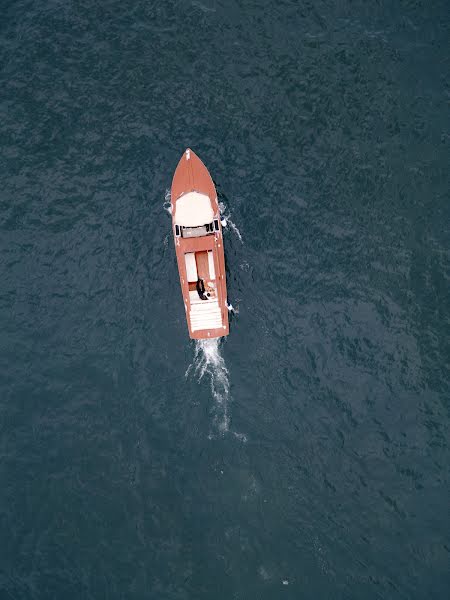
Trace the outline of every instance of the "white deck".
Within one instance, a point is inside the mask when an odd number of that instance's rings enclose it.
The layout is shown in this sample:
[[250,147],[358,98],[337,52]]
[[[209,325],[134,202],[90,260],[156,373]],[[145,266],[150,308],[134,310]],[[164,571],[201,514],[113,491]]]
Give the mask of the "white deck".
[[191,327],[192,331],[221,328],[223,326],[220,307],[217,299],[204,301],[199,298],[197,292],[190,292],[190,298],[191,304],[190,317]]

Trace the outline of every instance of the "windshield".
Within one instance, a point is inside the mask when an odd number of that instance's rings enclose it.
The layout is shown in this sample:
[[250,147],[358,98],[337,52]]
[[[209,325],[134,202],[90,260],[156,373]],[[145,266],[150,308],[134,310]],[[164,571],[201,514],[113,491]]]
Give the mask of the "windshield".
[[181,234],[183,238],[188,238],[199,237],[207,235],[213,232],[213,224],[207,224],[202,226],[196,227],[181,227]]

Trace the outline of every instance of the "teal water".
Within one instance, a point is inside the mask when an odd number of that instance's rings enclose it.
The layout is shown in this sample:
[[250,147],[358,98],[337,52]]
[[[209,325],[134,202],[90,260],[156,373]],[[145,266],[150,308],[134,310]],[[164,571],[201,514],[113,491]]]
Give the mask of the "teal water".
[[[2,0],[0,24],[0,600],[125,599],[447,599],[450,591],[449,440],[450,418],[449,274],[450,14],[446,0],[381,2],[182,0],[159,2],[104,0]],[[175,166],[187,145],[199,154],[214,178],[228,223],[225,236],[229,301],[234,305],[230,336],[219,345],[197,346],[187,336],[166,199]]]

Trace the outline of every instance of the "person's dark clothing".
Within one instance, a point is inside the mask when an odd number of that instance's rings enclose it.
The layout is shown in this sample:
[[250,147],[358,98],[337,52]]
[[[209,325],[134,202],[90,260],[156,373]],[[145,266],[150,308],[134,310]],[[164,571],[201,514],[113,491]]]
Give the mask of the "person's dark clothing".
[[200,298],[200,299],[205,300],[207,300],[208,299],[206,295],[205,294],[205,288],[203,280],[200,278],[198,278],[196,286],[197,291]]

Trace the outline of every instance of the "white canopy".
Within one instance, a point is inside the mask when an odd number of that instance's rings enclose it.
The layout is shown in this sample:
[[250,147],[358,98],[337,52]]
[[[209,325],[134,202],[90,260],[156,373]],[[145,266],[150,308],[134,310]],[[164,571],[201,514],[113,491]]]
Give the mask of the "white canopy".
[[210,200],[208,196],[197,192],[190,192],[180,197],[176,202],[175,217],[175,224],[186,227],[198,227],[212,222],[214,215]]

